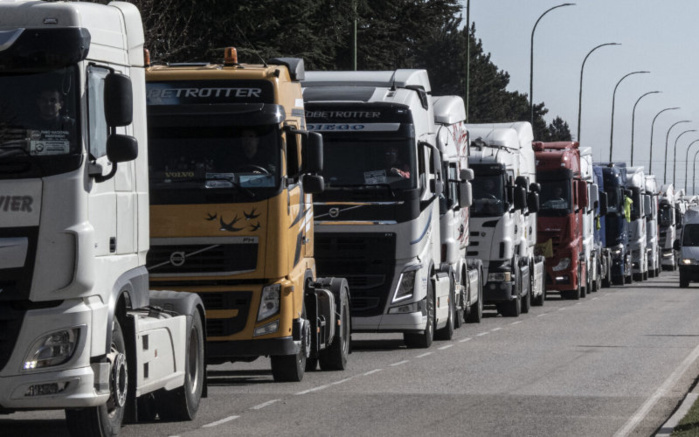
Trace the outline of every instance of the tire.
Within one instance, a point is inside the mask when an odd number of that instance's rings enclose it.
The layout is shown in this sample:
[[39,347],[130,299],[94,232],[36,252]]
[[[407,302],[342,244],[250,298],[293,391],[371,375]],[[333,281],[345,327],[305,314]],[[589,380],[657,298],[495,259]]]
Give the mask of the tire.
[[158,413],[161,420],[180,421],[193,420],[196,416],[199,406],[206,376],[204,344],[204,331],[202,318],[200,312],[195,310],[191,320],[191,325],[188,330],[186,345],[185,370],[185,382],[183,386],[173,390],[160,392],[155,395],[158,407]]
[[118,435],[123,422],[128,391],[129,387],[128,368],[126,352],[126,345],[121,326],[115,317],[112,328],[112,339],[110,349],[110,354],[113,358],[114,363],[110,371],[110,396],[107,402],[101,406],[73,410],[69,409],[65,410],[67,426],[72,437],[113,437]]
[[521,313],[521,290],[522,286],[518,268],[515,268],[515,283],[517,288],[515,294],[515,298],[507,302],[502,302],[497,305],[498,312],[505,317],[519,317]]
[[631,274],[626,277],[625,276],[624,283],[627,284],[632,284],[633,282],[632,276]]
[[341,301],[340,318],[340,325],[330,347],[324,350],[319,353],[319,361],[321,370],[327,371],[329,370],[338,371],[346,369],[350,347],[351,329],[351,323],[350,308],[348,287],[344,281],[345,286],[342,288],[340,297]]
[[457,329],[461,328],[465,322],[469,309],[467,307],[467,295],[465,291],[465,281],[467,276],[467,272],[463,272],[461,279],[461,290],[459,300],[460,305],[456,307],[454,323],[454,328]]
[[453,339],[454,329],[454,321],[456,317],[456,307],[455,303],[453,289],[449,297],[448,309],[449,313],[446,325],[442,328],[435,331],[434,339],[437,340],[447,341]]
[[531,306],[531,295],[532,291],[530,285],[530,289],[527,291],[526,295],[521,298],[522,301],[521,306],[521,313],[525,314],[529,313]]
[[479,270],[478,295],[478,301],[470,306],[469,310],[468,315],[465,320],[465,322],[470,324],[475,323],[480,323],[482,319],[483,313],[483,280],[482,271]]
[[585,285],[584,287],[580,286],[580,295],[579,293],[580,298],[585,298],[589,289],[589,271],[586,266],[586,280]]
[[681,271],[680,272],[680,288],[688,288],[689,286],[689,282],[690,282],[686,275],[683,275]]
[[434,336],[434,327],[435,317],[434,313],[435,309],[434,300],[434,292],[430,274],[427,283],[426,309],[428,318],[424,332],[418,333],[404,333],[404,342],[408,348],[429,348],[433,342]]
[[305,304],[302,310],[302,317],[305,321],[304,326],[305,333],[301,332],[301,345],[297,354],[291,355],[279,355],[271,356],[271,366],[273,378],[275,382],[300,382],[303,378],[307,363],[307,357],[306,352],[310,345],[310,329],[307,322]]

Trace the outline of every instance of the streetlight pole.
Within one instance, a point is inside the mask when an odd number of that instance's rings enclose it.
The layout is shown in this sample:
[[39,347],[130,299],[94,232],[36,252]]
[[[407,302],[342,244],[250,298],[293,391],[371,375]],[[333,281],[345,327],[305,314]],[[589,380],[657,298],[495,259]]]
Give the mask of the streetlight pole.
[[646,96],[652,94],[660,93],[660,91],[652,91],[646,93],[639,97],[634,105],[632,112],[632,116],[631,137],[631,148],[630,165],[633,166],[634,148],[634,134],[635,128],[634,130],[635,120],[635,113],[636,107],[640,101],[642,99]]
[[610,140],[610,156],[609,161],[613,162],[612,158],[613,148],[614,119],[615,105],[615,100],[616,92],[619,86],[624,79],[632,75],[639,74],[644,74],[651,73],[648,71],[634,71],[623,76],[617,83],[614,89],[613,94],[612,106],[611,117]]
[[[679,138],[683,136],[684,134],[698,131],[695,129],[691,129],[693,130],[687,130],[678,135],[678,136],[675,141],[674,145],[673,164],[673,185],[677,184],[676,183],[676,157],[677,145]],[[685,192],[686,194],[686,189]]]
[[674,126],[675,126],[682,123],[687,123],[691,121],[687,120],[681,120],[671,125],[667,132],[666,137],[665,152],[664,173],[664,179],[663,183],[665,184],[667,179],[667,161],[668,147],[668,143],[670,132]]
[[[692,145],[698,142],[699,142],[699,139],[696,140],[692,141],[688,146],[686,151],[685,166],[685,193],[687,193],[688,169],[688,162],[689,150],[691,149]],[[693,189],[694,191],[694,186]]]
[[696,194],[696,166],[697,154],[699,154],[699,151],[697,151],[694,156],[693,163],[693,195]]
[[577,141],[580,142],[581,130],[581,113],[582,99],[583,79],[583,75],[585,64],[589,56],[596,50],[605,46],[622,45],[618,43],[605,43],[597,46],[588,52],[583,61],[580,72],[579,100],[578,117],[577,137]]
[[467,47],[466,54],[466,81],[465,104],[465,109],[466,121],[468,124],[469,118],[469,109],[470,87],[470,0],[466,0],[466,42]]
[[546,14],[555,9],[562,7],[575,5],[575,3],[564,3],[550,8],[540,15],[535,24],[532,30],[531,36],[530,49],[530,91],[529,95],[530,101],[530,121],[533,126],[534,123],[534,111],[533,88],[533,75],[534,53],[534,34],[537,26],[539,22]]
[[670,108],[666,108],[657,113],[652,122],[651,126],[650,147],[650,155],[649,170],[649,174],[652,174],[652,167],[653,159],[652,161],[653,153],[653,139],[654,125],[656,120],[659,116],[661,114],[666,111],[681,109],[678,107],[674,107]]

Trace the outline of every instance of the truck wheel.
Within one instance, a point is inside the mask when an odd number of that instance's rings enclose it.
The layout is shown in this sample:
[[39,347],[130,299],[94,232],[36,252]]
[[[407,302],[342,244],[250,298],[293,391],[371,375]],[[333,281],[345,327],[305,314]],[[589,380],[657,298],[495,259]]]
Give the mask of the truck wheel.
[[434,292],[431,279],[428,279],[426,302],[427,320],[426,326],[424,332],[420,333],[404,333],[404,342],[408,348],[429,348],[433,342],[434,334],[435,309],[434,300]]
[[[467,314],[469,309],[467,308],[468,302],[465,285],[466,278],[466,274],[462,273],[461,283],[459,296],[457,301],[455,301],[455,311],[454,328],[459,329],[464,323]],[[459,303],[457,306],[457,302]]]
[[66,420],[70,435],[74,437],[87,437],[91,436],[108,437],[117,436],[122,425],[129,386],[128,371],[125,342],[120,324],[115,317],[112,328],[112,340],[109,355],[112,362],[110,374],[110,396],[105,405],[75,410],[66,409]]
[[530,312],[531,304],[531,292],[532,294],[531,287],[526,294],[526,295],[521,298],[522,301],[521,306],[521,313],[525,314]]
[[585,271],[585,283],[584,287],[580,286],[580,292],[579,294],[580,298],[585,298],[589,289],[590,285],[589,270],[586,264]]
[[[275,382],[300,382],[303,378],[305,372],[307,357],[306,352],[310,346],[310,328],[307,320],[303,329],[305,332],[301,334],[302,341],[298,353],[294,355],[283,355],[271,356],[271,366],[273,378]],[[306,310],[304,305],[302,312],[302,318],[306,320]]]
[[158,406],[158,414],[162,420],[182,421],[195,419],[198,410],[206,376],[204,357],[204,333],[202,318],[198,311],[194,310],[191,324],[189,328],[186,345],[185,368],[185,385],[170,391],[164,391],[156,393],[156,399]]
[[688,288],[689,286],[689,282],[690,282],[686,275],[683,275],[681,271],[680,272],[680,288]]
[[454,320],[456,316],[456,304],[454,298],[454,292],[452,291],[449,296],[448,311],[448,317],[447,324],[441,329],[435,331],[434,338],[437,340],[450,340],[453,338],[454,330]]
[[340,324],[339,328],[334,338],[330,347],[320,352],[319,357],[320,368],[323,370],[345,370],[349,353],[351,333],[351,324],[350,307],[348,293],[348,287],[344,281],[345,286],[341,289],[341,301]]
[[483,281],[482,272],[479,268],[478,297],[477,302],[470,306],[469,310],[468,315],[465,319],[465,323],[480,323],[482,319],[483,311]]

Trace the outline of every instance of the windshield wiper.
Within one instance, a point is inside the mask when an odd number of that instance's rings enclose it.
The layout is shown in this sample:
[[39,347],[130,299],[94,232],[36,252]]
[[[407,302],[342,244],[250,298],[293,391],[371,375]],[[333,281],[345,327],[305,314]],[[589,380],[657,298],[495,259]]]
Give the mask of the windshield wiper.
[[[166,182],[162,179],[151,178],[151,183],[157,183],[165,185],[176,183],[176,184],[198,182],[202,182],[205,184],[210,181],[220,181],[230,183],[230,186],[237,189],[239,193],[240,192],[246,195],[248,198],[253,199],[256,197],[255,193],[247,188],[242,186],[233,179],[225,178],[200,178],[178,179],[173,179]],[[229,188],[227,187],[214,187],[217,188]]]

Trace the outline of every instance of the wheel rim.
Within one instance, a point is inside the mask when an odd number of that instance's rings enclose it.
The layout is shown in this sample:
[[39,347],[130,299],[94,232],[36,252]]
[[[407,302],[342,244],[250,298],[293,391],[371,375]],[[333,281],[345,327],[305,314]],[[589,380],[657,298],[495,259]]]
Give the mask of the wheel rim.
[[128,388],[128,368],[125,355],[116,349],[116,345],[112,345],[113,354],[115,354],[112,369],[110,385],[111,387],[111,395],[107,404],[109,413],[111,416],[117,409],[125,407]]
[[199,331],[197,327],[193,327],[190,334],[190,345],[188,353],[188,365],[189,371],[188,375],[191,383],[191,393],[195,393],[197,391],[200,380],[200,369],[199,352],[200,344]]

